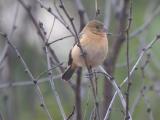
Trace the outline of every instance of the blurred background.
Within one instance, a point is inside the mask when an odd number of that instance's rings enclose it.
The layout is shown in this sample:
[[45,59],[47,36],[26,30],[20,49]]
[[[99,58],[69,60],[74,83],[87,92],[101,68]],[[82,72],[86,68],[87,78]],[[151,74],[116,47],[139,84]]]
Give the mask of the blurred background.
[[[42,82],[38,84],[40,88],[47,107],[51,115],[54,120],[62,120],[63,118],[60,112],[56,99],[55,94],[52,90],[53,85],[50,85],[48,75],[46,71],[48,68],[49,70],[43,41],[32,19],[28,13],[31,13],[49,43],[61,38],[66,37],[66,38],[49,45],[54,51],[57,58],[64,68],[67,66],[68,56],[70,50],[74,44],[75,39],[69,31],[64,25],[69,26],[73,32],[73,30],[69,20],[63,10],[59,7],[60,3],[60,0],[23,0],[29,11],[25,10],[23,5],[17,0],[0,0],[0,33],[4,33],[8,35],[9,40],[15,45],[20,52],[33,76],[40,79],[37,80]],[[15,51],[10,47],[8,45],[3,36],[1,34],[0,39],[0,120],[44,120],[48,119],[42,105],[40,108],[41,101],[37,95],[36,89],[30,77],[26,74],[25,69],[18,58]],[[132,114],[133,120],[159,120],[160,116],[160,73],[160,55],[159,51],[160,43],[158,40],[150,50],[146,52],[136,71],[130,78],[133,80],[130,92],[130,102],[129,107]],[[130,4],[127,5],[126,0],[98,0],[96,5],[95,0],[62,0],[65,7],[70,16],[74,18],[74,24],[78,33],[88,21],[94,19],[97,9],[101,12],[96,18],[104,23],[110,34],[108,36],[110,49],[109,47],[110,54],[115,49],[113,44],[117,41],[120,40],[119,35],[124,33],[125,29],[120,29],[122,24],[127,24],[128,20],[122,13],[126,4],[126,9],[127,14],[130,8]],[[143,48],[148,45],[151,41],[155,39],[157,34],[160,34],[160,0],[132,0],[132,16],[131,27],[129,31],[130,39],[129,47],[130,69],[134,66]],[[67,117],[72,113],[75,105],[75,92],[67,82],[62,81],[60,76],[62,71],[58,68],[52,70],[52,76],[54,80],[54,86],[59,96],[65,113]],[[127,77],[126,46],[126,41],[124,40],[121,44],[114,65],[106,61],[113,55],[109,54],[104,65],[107,71],[115,77],[118,85]],[[81,103],[82,119],[85,120],[93,119],[91,115],[94,108],[94,102],[89,80],[85,76],[83,71],[81,85]],[[111,84],[104,81],[103,75],[97,75],[98,79],[97,83],[98,93],[98,97],[102,117],[105,113],[114,92]],[[110,120],[119,120],[124,119],[124,113],[123,108],[118,97],[117,97],[115,102],[114,102],[110,116]],[[76,83],[76,73],[71,82],[74,86]],[[126,85],[121,90],[125,95]],[[57,61],[53,61],[53,66],[58,64]],[[75,115],[73,115],[72,119],[76,119]],[[60,18],[64,24],[59,21]],[[106,88],[106,83],[109,87]],[[55,18],[57,15],[59,19]],[[103,107],[107,107],[104,110]],[[106,66],[110,64],[109,67]]]

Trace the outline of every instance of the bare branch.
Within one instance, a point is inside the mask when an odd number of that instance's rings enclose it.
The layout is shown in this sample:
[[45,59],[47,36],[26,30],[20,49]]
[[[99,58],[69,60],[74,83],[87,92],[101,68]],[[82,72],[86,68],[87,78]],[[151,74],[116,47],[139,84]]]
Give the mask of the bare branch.
[[[47,39],[44,33],[41,29],[39,25],[33,16],[31,12],[31,8],[26,5],[22,0],[18,0],[20,3],[24,8],[28,14],[31,19],[31,20],[33,23],[36,29],[44,44],[45,47]],[[55,53],[53,49],[52,50],[50,46],[49,48],[49,52],[51,53],[52,57],[56,62],[56,63],[60,63],[58,58]],[[64,70],[65,69],[61,66],[60,65],[60,69],[63,73]]]
[[[1,89],[7,88],[10,87],[20,87],[34,85],[34,83],[33,82],[28,80],[28,81],[19,82],[5,83],[1,83],[0,88]],[[47,82],[49,82],[48,78],[41,78],[43,79],[39,79],[37,82],[37,84],[41,84]],[[58,76],[54,76],[53,80],[56,80],[61,78],[61,75],[56,75]]]
[[73,35],[70,35],[63,37],[55,40],[49,43],[46,44],[50,45],[54,43],[65,39],[71,37],[75,37]]
[[80,48],[80,52],[82,53],[82,56],[85,62],[85,64],[87,68],[89,75],[89,77],[91,84],[93,92],[94,101],[96,108],[98,119],[100,119],[100,117],[98,107],[98,102],[96,97],[95,88],[94,88],[92,76],[89,74],[92,73],[92,69],[88,66],[86,59],[86,57],[83,50],[81,45],[80,42],[76,28],[73,22],[74,18],[71,17],[64,6],[64,4],[62,0],[58,0],[60,1],[60,7],[63,11],[70,22],[71,25],[75,34],[75,42],[76,42],[78,47]]
[[130,61],[129,57],[130,59],[129,54],[129,33],[131,25],[132,19],[132,0],[128,1],[130,2],[130,6],[128,16],[128,25],[126,29],[126,42],[127,40],[126,44],[127,42],[126,47],[126,53],[127,67],[127,73],[128,79],[127,83],[126,98],[126,109],[125,116],[125,120],[129,120],[130,119],[129,112],[129,98],[130,92],[131,82],[130,78],[131,80],[130,75],[130,63],[129,65]]
[[79,14],[80,22],[80,32],[82,30],[85,25],[86,21],[90,20],[89,19],[87,14],[85,10],[81,0],[75,0],[75,4]]
[[98,15],[100,14],[100,9],[98,7],[98,0],[95,0],[95,18],[99,16]]
[[[123,107],[125,111],[129,112],[128,113],[129,117],[129,120],[132,120],[131,113],[130,115],[129,111],[127,111],[126,106],[127,106],[126,102],[120,89],[116,83],[115,81],[117,81],[115,79],[106,72],[102,66],[100,66],[100,68],[102,72],[105,76],[106,78],[107,76],[107,80],[108,78],[114,87],[119,96],[120,99]],[[104,118],[104,120],[107,120],[108,118],[107,114]],[[109,109],[109,108],[108,107],[108,109]]]
[[[18,16],[19,7],[19,3],[17,3],[16,9],[14,17],[13,22],[10,33],[9,34],[9,39],[11,39],[13,35],[14,31],[15,33],[16,28],[16,24]],[[6,43],[2,53],[0,57],[0,66],[2,64],[4,59],[5,59],[8,49],[8,47],[9,47],[7,43]]]
[[160,6],[158,6],[155,11],[151,14],[149,15],[152,15],[148,18],[147,19],[143,25],[142,25],[130,34],[130,39],[131,39],[136,36],[137,36],[147,29],[149,26],[149,24],[150,26],[153,21],[154,19],[155,21],[156,16],[157,18],[160,13]]
[[76,116],[76,120],[82,120],[82,115],[81,102],[81,80],[82,72],[82,68],[79,68],[77,71],[77,78],[76,83],[75,96],[75,100],[76,114],[77,112]]
[[72,112],[71,113],[66,120],[70,120],[71,118],[74,114],[75,110],[75,106],[74,105]]
[[51,29],[48,36],[47,41],[48,43],[49,40],[54,27],[55,21],[56,21],[55,16],[54,18]]
[[[122,3],[120,11],[119,9],[115,9],[117,10],[116,12],[118,17],[117,22],[118,22],[117,33],[119,34],[121,35],[119,35],[114,39],[110,48],[110,52],[108,54],[107,58],[104,62],[104,65],[107,72],[112,75],[114,74],[115,68],[116,63],[121,49],[124,42],[126,40],[125,35],[125,31],[127,23],[128,18],[127,15],[129,3],[129,0],[123,0],[125,1],[120,1],[118,2]],[[109,105],[109,104],[111,100],[111,97],[109,100],[105,98],[105,96],[109,94],[110,97],[111,95],[112,88],[111,85],[107,82],[110,80],[107,80],[104,82],[104,106],[108,106],[104,108],[103,112],[103,116],[105,116],[105,114]],[[107,92],[109,91],[110,93]]]
[[[132,75],[135,71],[137,68],[137,67],[142,59],[145,53],[150,49],[151,49],[151,48],[154,44],[155,43],[160,39],[160,35],[157,35],[155,39],[153,40],[144,48],[143,49],[140,54],[140,55],[137,60],[133,67],[132,68],[130,72],[130,76],[132,76]],[[116,91],[114,94],[110,103],[107,111],[105,116],[106,116],[107,119],[109,115],[111,109],[116,96],[118,92]],[[120,85],[121,88],[126,82],[127,82],[128,78],[127,76]]]
[[[60,110],[60,112],[63,118],[63,120],[67,120],[65,119],[67,118],[63,108],[62,105],[58,92],[57,93],[56,89],[53,79],[53,72],[51,71],[48,72],[48,77],[50,81],[51,88],[54,96],[55,96],[56,100],[57,103]],[[46,57],[47,61],[47,65],[49,70],[52,69],[51,60],[50,61],[50,56],[48,48],[48,46],[45,46],[46,55],[47,59]]]
[[49,113],[48,109],[44,100],[44,98],[42,94],[41,90],[38,84],[37,83],[37,79],[35,79],[28,67],[26,63],[21,55],[19,51],[10,41],[7,36],[8,35],[3,34],[4,39],[5,39],[10,47],[16,52],[17,56],[21,62],[25,70],[25,71],[31,79],[35,86],[35,88],[41,103],[41,106],[45,112],[48,117],[48,120],[52,120],[51,114]]
[[[50,7],[47,7],[43,4],[42,4],[41,0],[36,0],[40,5],[42,8],[43,8],[56,18],[68,31],[74,36],[74,34],[68,25],[67,26],[63,19],[61,19],[54,13]],[[61,15],[59,11],[58,10],[58,14]]]

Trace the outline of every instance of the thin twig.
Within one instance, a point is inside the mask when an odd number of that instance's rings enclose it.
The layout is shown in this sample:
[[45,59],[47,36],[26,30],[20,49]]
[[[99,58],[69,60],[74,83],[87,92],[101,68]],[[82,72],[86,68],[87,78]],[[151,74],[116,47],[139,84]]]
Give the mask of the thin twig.
[[62,0],[58,0],[60,1],[60,5],[59,6],[63,11],[68,19],[69,20],[74,32],[76,40],[75,42],[78,42],[79,45],[79,39],[77,31],[75,26],[73,22],[74,18],[72,16],[71,18],[65,7],[64,6],[64,2],[63,4]]
[[[150,42],[145,48],[143,48],[136,62],[132,68],[130,72],[130,77],[132,75],[135,70],[136,70],[138,65],[142,59],[145,53],[150,49],[151,49],[154,44],[160,39],[160,35],[158,34],[155,39]],[[124,83],[127,83],[125,82],[129,79],[128,78],[127,76],[125,79],[121,84],[122,87]]]
[[73,37],[73,35],[70,35],[60,38],[46,44],[50,45],[56,42],[63,40],[67,38]]
[[98,15],[100,14],[100,9],[98,7],[98,0],[95,0],[95,18],[99,16]]
[[[70,22],[71,25],[75,34],[75,43],[76,41],[78,48],[79,46],[80,51],[82,54],[82,56],[85,62],[85,64],[87,68],[89,75],[91,73],[91,69],[90,69],[86,60],[86,57],[81,45],[80,42],[77,31],[76,32],[76,28],[73,22],[74,18],[72,16],[71,18],[65,7],[64,8],[64,4],[62,0],[58,0],[60,1],[60,7],[63,11]],[[99,112],[98,107],[98,103],[95,92],[93,84],[93,81],[92,76],[89,76],[89,77],[91,84],[93,92],[94,100],[96,108],[98,118],[100,119],[100,116],[98,110]]]
[[142,85],[140,91],[135,99],[133,103],[130,111],[133,116],[133,112],[134,112],[136,107],[140,101],[141,99],[144,95],[144,93],[148,92],[149,88],[150,87],[145,86],[144,83],[144,69],[148,63],[148,59],[147,59],[144,64],[144,65],[141,66],[142,75],[143,79],[142,77],[143,82],[142,80]]
[[51,29],[48,36],[47,41],[48,43],[49,40],[54,27],[55,21],[56,21],[55,17],[54,17]]
[[[142,59],[145,53],[150,49],[151,49],[151,48],[160,38],[160,34],[158,35],[157,35],[155,39],[150,42],[145,48],[143,48],[136,62],[132,68],[130,72],[130,76],[132,76],[132,75],[135,71],[137,68],[137,67]],[[116,91],[113,96],[108,108],[107,113],[106,111],[105,118],[107,118],[103,120],[106,120],[108,118],[110,111],[112,107],[114,101],[118,92]],[[121,88],[128,80],[128,77],[126,77],[120,85]]]
[[57,65],[53,67],[52,67],[49,69],[40,73],[36,78],[38,80],[45,74],[50,72],[51,70],[55,69],[63,64],[64,63],[61,63]]
[[82,120],[82,115],[81,102],[81,82],[82,68],[79,68],[77,71],[77,76],[76,85],[75,96],[75,100],[76,114],[77,112],[76,116],[76,120]]
[[[43,8],[56,18],[68,31],[74,36],[74,34],[72,30],[70,28],[64,21],[64,19],[60,19],[52,10],[50,7],[46,7],[41,1],[42,0],[36,0],[40,5],[42,8]],[[61,15],[59,11],[58,13],[60,15]]]
[[129,120],[129,116],[130,118],[129,113],[129,101],[130,91],[131,85],[130,70],[130,66],[129,62],[130,64],[129,53],[129,33],[131,25],[132,19],[132,0],[130,0],[130,7],[128,17],[128,25],[126,29],[126,42],[127,40],[126,44],[127,42],[126,47],[126,52],[127,66],[127,73],[128,79],[127,83],[126,98],[126,107],[125,116],[125,120]]
[[92,69],[88,69],[89,73],[89,77],[90,81],[93,94],[95,106],[96,114],[98,115],[96,115],[98,119],[99,120],[101,120],[99,106],[99,104],[96,92],[96,89],[94,85],[93,77],[92,73]]
[[[7,88],[10,87],[20,87],[34,85],[34,83],[30,80],[26,80],[28,81],[17,82],[5,83],[1,83],[0,88],[1,89]],[[48,78],[41,78],[43,79],[39,79],[37,82],[37,84],[46,83],[44,82],[49,82]],[[58,76],[54,76],[53,80],[61,79],[61,75],[56,75]]]
[[[15,33],[16,28],[16,24],[18,16],[19,8],[19,3],[17,3],[16,9],[14,17],[13,22],[11,29],[11,32],[9,34],[9,39],[11,39],[13,35],[14,31]],[[2,64],[4,59],[5,59],[8,49],[9,45],[6,43],[2,53],[0,57],[0,66]]]
[[53,2],[53,4],[59,16],[63,22],[67,25],[67,24],[63,16],[58,8],[56,4],[57,1],[55,0]]
[[[146,94],[145,94],[147,90],[150,90],[150,87],[146,87],[145,82],[144,84],[145,76],[144,71],[146,66],[147,66],[150,61],[149,62],[150,57],[150,53],[149,56],[147,53],[147,58],[144,63],[141,67],[142,75],[142,81],[143,79],[142,84],[143,88],[141,92],[141,96],[143,96],[144,100],[145,105],[146,103],[147,110],[146,111],[149,116],[149,118],[150,120],[154,120],[153,113],[151,109],[151,107],[149,103],[149,100]],[[147,88],[149,89],[146,89]]]
[[85,9],[82,3],[82,0],[75,0],[75,4],[79,14],[80,22],[80,32],[84,26],[87,20],[88,22],[89,19],[87,13],[85,10]]
[[91,116],[90,114],[89,120],[95,120],[93,116],[95,113],[96,107],[94,107],[91,112]]
[[84,111],[84,115],[83,120],[87,119],[86,118],[87,108],[89,107],[90,99],[90,85],[88,85],[87,98],[87,102],[86,100]]
[[[62,105],[58,92],[57,93],[56,89],[53,79],[53,72],[51,71],[48,72],[48,77],[50,81],[51,88],[54,96],[55,96],[56,100],[57,103],[61,114],[63,118],[63,120],[67,120],[65,119],[67,118]],[[50,57],[48,46],[47,45],[45,46],[46,56],[48,69],[51,69],[52,67]]]
[[[142,97],[141,92],[139,92],[139,93],[136,97],[132,105],[130,110],[131,114],[132,116],[134,112],[136,107],[140,101]],[[139,91],[141,91],[145,88],[143,88]]]
[[72,111],[66,120],[70,120],[71,118],[74,114],[75,110],[75,106],[73,106],[73,110]]
[[150,13],[151,16],[147,18],[147,19],[143,25],[142,25],[130,34],[129,38],[130,36],[130,40],[131,39],[136,36],[137,36],[147,29],[149,26],[149,24],[150,26],[153,21],[154,19],[155,21],[155,18],[159,16],[160,12],[160,6],[158,6],[155,11],[151,14]]
[[146,110],[149,116],[149,120],[154,120],[153,113],[151,107],[149,103],[149,101],[148,97],[144,94],[143,96],[144,98],[144,102],[147,108],[147,110]]
[[[81,100],[81,87],[82,73],[82,68],[78,68],[77,73],[76,85],[75,94],[75,99],[76,113],[76,118],[77,120],[81,120],[83,119],[82,114],[82,109],[81,105],[82,107]],[[84,8],[80,0],[75,0],[76,6],[78,7],[76,7],[79,14],[80,22],[80,26],[79,31],[81,31],[85,25],[85,18],[84,14],[85,16],[84,12],[85,14]]]
[[[31,12],[31,7],[28,7],[22,0],[18,0],[20,4],[21,4],[28,14],[30,18],[33,23],[33,25],[34,25],[36,29],[44,44],[45,47],[47,39],[44,33],[44,31],[42,31],[39,25],[34,17]],[[54,64],[59,63],[60,63],[58,58],[55,53],[53,49],[49,46],[49,52],[51,53],[53,60],[55,60],[56,63]],[[64,69],[62,66],[59,66],[60,69],[63,73]],[[42,22],[41,24],[43,25]]]
[[[127,14],[129,6],[129,0],[123,0],[125,1],[121,1],[117,2],[120,3],[120,7],[116,5],[116,8],[113,8],[117,11],[115,11],[118,16],[117,19],[118,24],[117,27],[116,32],[121,35],[119,35],[114,39],[110,48],[111,48],[107,58],[104,62],[104,65],[107,72],[112,75],[114,74],[116,63],[118,59],[118,57],[120,53],[122,46],[124,43],[126,39],[125,38],[125,32],[127,21]],[[108,98],[110,99],[106,99],[106,95],[112,96],[111,94],[112,88],[109,83],[108,81],[110,80],[105,80],[104,85],[104,107],[105,105],[103,112],[103,116],[105,116],[105,114],[108,108],[108,106],[110,106],[111,97]],[[121,9],[116,9],[119,8]]]
[[33,75],[27,65],[19,51],[16,47],[16,46],[13,45],[8,38],[6,34],[3,34],[6,36],[3,36],[4,38],[7,42],[10,47],[16,52],[17,56],[21,62],[25,70],[25,71],[28,75],[34,84],[35,88],[36,91],[40,100],[41,104],[41,106],[45,112],[48,117],[48,120],[52,120],[51,114],[49,113],[48,109],[44,100],[44,98],[42,94],[41,90],[38,84],[37,83],[37,79],[35,79]]
[[[99,72],[105,75],[105,77],[107,77],[110,81],[114,87],[119,96],[120,99],[123,107],[126,112],[126,102],[121,91],[116,83],[114,78],[107,73],[101,65],[100,68],[102,72]],[[131,115],[128,110],[128,114],[130,118],[129,119],[129,120],[133,120],[132,119]],[[105,116],[104,120],[107,120],[107,117],[109,116]]]

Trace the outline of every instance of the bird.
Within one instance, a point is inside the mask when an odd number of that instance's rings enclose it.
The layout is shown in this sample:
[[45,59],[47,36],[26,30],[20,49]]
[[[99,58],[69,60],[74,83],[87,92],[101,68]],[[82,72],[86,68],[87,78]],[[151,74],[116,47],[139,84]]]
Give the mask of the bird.
[[[97,20],[90,20],[85,26],[80,33],[79,41],[80,45],[77,42],[70,51],[69,55],[68,66],[62,75],[62,79],[66,81],[70,80],[73,74],[77,68],[82,67],[87,67],[85,66],[92,68],[96,67],[102,64],[104,61],[107,55],[108,51],[108,45],[107,30],[102,22],[101,22]],[[81,49],[82,47],[82,51]]]

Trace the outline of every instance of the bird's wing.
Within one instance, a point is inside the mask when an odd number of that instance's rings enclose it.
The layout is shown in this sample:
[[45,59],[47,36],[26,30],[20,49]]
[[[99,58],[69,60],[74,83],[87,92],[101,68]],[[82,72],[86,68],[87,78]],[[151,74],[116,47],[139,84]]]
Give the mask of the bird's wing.
[[[68,64],[69,65],[71,65],[73,61],[73,59],[71,53],[73,48],[72,48],[69,53]],[[79,37],[79,41],[81,39],[84,33],[82,32],[81,32],[78,37]],[[78,44],[76,42],[73,47]]]
[[71,65],[73,60],[72,55],[71,57],[72,48],[69,53],[68,65]]

